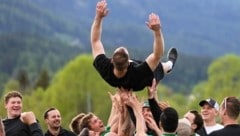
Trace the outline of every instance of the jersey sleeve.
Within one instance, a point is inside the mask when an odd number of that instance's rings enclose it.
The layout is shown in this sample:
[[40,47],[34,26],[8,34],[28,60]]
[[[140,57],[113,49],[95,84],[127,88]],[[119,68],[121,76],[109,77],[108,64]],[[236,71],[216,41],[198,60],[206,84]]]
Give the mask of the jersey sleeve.
[[98,72],[103,78],[107,76],[109,74],[107,74],[110,69],[111,65],[111,59],[106,57],[106,56],[105,54],[101,54],[97,56],[94,61],[93,64],[95,68]]

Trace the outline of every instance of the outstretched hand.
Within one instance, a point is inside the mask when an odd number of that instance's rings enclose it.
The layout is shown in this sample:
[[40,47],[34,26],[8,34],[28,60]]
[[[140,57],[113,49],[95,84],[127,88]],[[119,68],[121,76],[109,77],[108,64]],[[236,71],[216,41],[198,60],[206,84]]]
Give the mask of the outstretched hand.
[[107,4],[106,0],[102,0],[98,2],[96,6],[96,16],[101,18],[106,16],[107,15],[109,10],[107,8]]
[[158,15],[154,13],[152,13],[149,15],[149,19],[148,22],[146,22],[147,25],[151,30],[156,31],[160,30],[161,26],[160,21],[160,19]]
[[159,106],[161,110],[165,110],[163,109],[170,107],[170,104],[166,101],[162,101],[158,103]]

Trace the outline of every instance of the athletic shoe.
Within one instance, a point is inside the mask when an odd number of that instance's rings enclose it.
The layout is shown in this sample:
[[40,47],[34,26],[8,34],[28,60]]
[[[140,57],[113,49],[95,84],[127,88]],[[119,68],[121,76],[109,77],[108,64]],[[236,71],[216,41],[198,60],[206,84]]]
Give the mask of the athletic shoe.
[[174,67],[178,56],[177,49],[173,47],[171,48],[170,48],[168,52],[167,57],[170,62],[171,60],[173,64],[172,69],[167,72],[167,73],[171,72]]

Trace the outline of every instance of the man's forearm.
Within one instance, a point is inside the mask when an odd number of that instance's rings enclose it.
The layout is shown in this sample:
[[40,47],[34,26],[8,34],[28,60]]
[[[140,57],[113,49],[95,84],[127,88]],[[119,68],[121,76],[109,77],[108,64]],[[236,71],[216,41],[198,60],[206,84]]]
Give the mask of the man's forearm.
[[40,126],[40,124],[36,123],[34,123],[29,126],[32,136],[43,136],[43,134],[42,130]]
[[158,57],[162,57],[164,53],[164,40],[163,35],[161,31],[161,30],[157,31],[154,31],[154,44],[153,51],[154,55]]
[[102,27],[102,18],[96,17],[95,18],[92,25],[91,32],[91,41],[92,43],[100,40],[101,39]]
[[95,18],[92,25],[91,32],[91,39],[92,53],[94,58],[96,58],[96,56],[100,54],[104,54],[105,53],[103,45],[101,41],[102,25],[102,19],[104,18],[99,17],[95,17]]

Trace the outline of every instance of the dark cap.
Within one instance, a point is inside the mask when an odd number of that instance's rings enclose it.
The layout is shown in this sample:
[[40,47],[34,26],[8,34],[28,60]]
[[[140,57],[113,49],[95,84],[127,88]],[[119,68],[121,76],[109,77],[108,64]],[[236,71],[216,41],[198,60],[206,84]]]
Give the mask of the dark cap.
[[218,112],[219,108],[219,104],[213,99],[209,98],[210,99],[203,100],[199,102],[199,104],[201,107],[205,105],[205,104],[209,104],[212,108],[215,108]]

